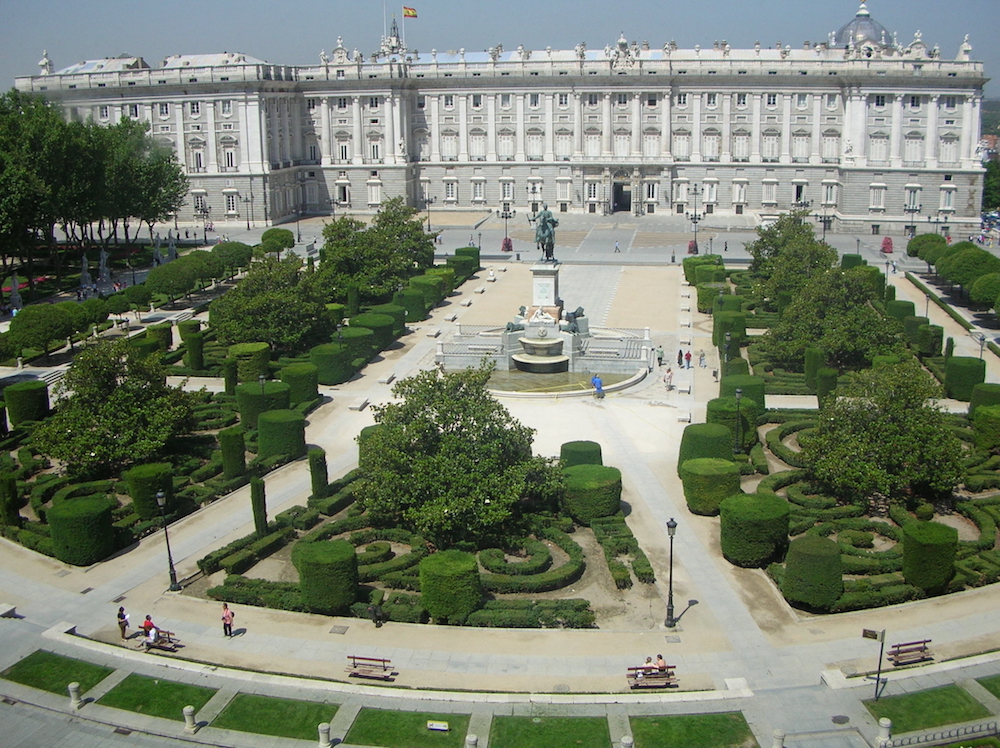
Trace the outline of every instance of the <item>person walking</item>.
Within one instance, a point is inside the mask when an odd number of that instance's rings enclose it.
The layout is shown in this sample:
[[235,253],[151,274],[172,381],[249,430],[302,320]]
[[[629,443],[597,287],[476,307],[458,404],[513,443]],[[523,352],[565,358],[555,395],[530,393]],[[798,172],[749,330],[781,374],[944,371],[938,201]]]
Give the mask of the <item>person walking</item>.
[[686,368],[689,369],[691,368],[692,353],[689,349],[684,356],[684,360],[686,364]]
[[706,368],[706,355],[704,351],[700,351],[699,356],[699,368]]
[[129,616],[122,605],[117,612],[117,621],[120,631],[122,640],[128,639],[127,631],[130,624]]
[[673,381],[673,373],[672,368],[669,367],[664,375],[663,379],[665,387],[668,392],[673,389],[672,379]]
[[221,619],[223,624],[223,629],[225,637],[232,637],[232,628],[234,617],[234,612],[229,608],[227,603],[223,603],[222,615]]
[[679,368],[683,368],[684,363],[684,359],[683,350],[679,348],[677,356],[677,364]]
[[595,374],[592,378],[591,383],[595,390],[595,397],[599,399],[604,399],[603,384],[602,380],[599,375]]
[[619,243],[616,239],[615,243],[615,247],[614,252],[616,253],[620,253],[620,248]]
[[664,353],[662,346],[657,346],[656,350],[656,354],[657,362],[658,367],[661,367],[663,363]]

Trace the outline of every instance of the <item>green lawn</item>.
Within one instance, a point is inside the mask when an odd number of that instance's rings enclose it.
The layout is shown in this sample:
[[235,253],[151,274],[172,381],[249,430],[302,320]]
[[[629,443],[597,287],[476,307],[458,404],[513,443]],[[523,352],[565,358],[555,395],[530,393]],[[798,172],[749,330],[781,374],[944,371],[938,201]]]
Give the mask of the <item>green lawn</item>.
[[661,716],[649,717],[633,717],[629,719],[636,748],[660,748],[664,746],[683,746],[687,748],[756,748],[758,744],[741,712]]
[[956,723],[988,718],[992,715],[987,708],[975,700],[963,689],[954,684],[912,693],[881,698],[878,702],[867,700],[863,702],[868,710],[875,718],[888,717],[893,721],[893,733],[902,733],[931,728]]
[[329,722],[337,712],[337,705],[323,703],[276,698],[247,694],[237,694],[212,723],[213,727],[229,729],[260,734],[306,740],[315,740],[317,736],[317,726],[322,722]]
[[[388,748],[461,748],[464,744],[469,722],[469,715],[453,714],[440,714],[393,711],[364,708],[359,713],[344,739],[345,743],[358,745],[381,746]],[[428,731],[426,724],[428,720],[449,722],[450,732]]]
[[1000,675],[997,676],[994,676],[978,679],[978,683],[988,690],[992,694],[1000,699]]
[[37,650],[3,672],[2,677],[19,683],[66,696],[68,683],[80,682],[81,693],[85,693],[113,672],[111,668],[41,650]]
[[576,748],[610,748],[611,740],[606,717],[526,717],[498,716],[493,718],[490,733],[489,744],[491,748],[522,748],[527,745],[533,748],[565,748],[570,745]]
[[183,707],[190,705],[195,707],[196,712],[203,707],[216,692],[214,689],[132,674],[97,701],[102,705],[126,710],[157,717],[183,721]]

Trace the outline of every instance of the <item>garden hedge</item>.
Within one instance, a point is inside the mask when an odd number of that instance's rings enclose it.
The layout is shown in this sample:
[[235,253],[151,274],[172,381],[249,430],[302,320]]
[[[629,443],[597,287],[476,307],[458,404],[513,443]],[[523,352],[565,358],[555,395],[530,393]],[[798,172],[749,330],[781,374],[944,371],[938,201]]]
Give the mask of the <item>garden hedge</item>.
[[141,337],[134,337],[129,340],[129,345],[133,348],[137,350],[139,355],[143,357],[158,354],[161,350],[159,342],[154,338],[144,335]]
[[[1000,448],[1000,404],[996,405],[980,405],[976,412],[976,417],[972,424],[975,437],[975,444],[978,449],[991,451]],[[965,484],[968,485],[968,478]]]
[[512,551],[523,550],[527,553],[527,558],[521,561],[508,562],[504,550],[497,548],[490,548],[480,551],[478,555],[480,564],[490,572],[497,574],[514,575],[531,575],[544,572],[551,566],[552,556],[547,544],[529,537],[516,544]]
[[185,342],[184,364],[190,369],[197,371],[201,371],[205,369],[204,356],[204,332],[188,332]]
[[390,316],[393,320],[392,334],[393,338],[397,338],[404,334],[406,330],[405,324],[406,320],[406,308],[395,304],[383,304],[371,307],[368,311],[374,314]]
[[715,298],[712,311],[713,316],[721,312],[739,312],[743,311],[743,306],[744,300],[742,297],[728,294],[724,294]]
[[740,466],[730,460],[714,458],[694,458],[682,463],[679,470],[685,497],[688,507],[692,513],[702,515],[718,515],[721,501],[725,498],[740,493]]
[[217,437],[219,441],[223,465],[223,474],[226,479],[233,479],[244,475],[246,471],[244,428],[241,424],[219,431]]
[[270,357],[270,349],[267,342],[253,342],[251,343],[239,343],[230,346],[228,350],[229,357],[236,360],[238,381],[246,383],[258,382],[261,373],[266,377],[270,376],[268,364]]
[[[447,258],[446,265],[455,270],[456,282],[463,283],[475,274],[478,269],[478,263],[474,258],[461,255],[457,255]],[[447,292],[442,285],[441,295],[440,298],[444,298]]]
[[585,561],[582,548],[568,535],[552,527],[547,527],[538,534],[563,550],[569,558],[568,562],[540,573],[525,575],[503,574],[484,574],[481,581],[487,591],[498,594],[511,593],[534,593],[550,591],[563,588],[579,579],[585,569]]
[[402,290],[394,296],[394,303],[403,307],[406,311],[406,318],[407,322],[413,322],[422,320],[426,318],[428,309],[424,292],[420,289],[411,287]]
[[863,266],[865,262],[862,256],[863,255],[851,253],[849,254],[845,254],[841,256],[841,268],[845,270],[857,267]]
[[173,503],[173,466],[169,463],[148,463],[133,467],[123,475],[130,495],[132,497],[134,510],[141,520],[145,521],[160,516],[160,510],[156,497],[157,492],[164,491],[166,500],[164,511],[169,514]]
[[765,378],[751,375],[733,375],[725,377],[720,384],[720,398],[735,397],[736,388],[742,389],[742,397],[741,408],[746,405],[748,400],[753,401],[758,409],[755,414],[763,413],[765,401]]
[[22,524],[19,512],[20,504],[20,496],[18,491],[16,475],[10,472],[2,472],[0,476],[0,525],[11,527],[18,527]]
[[259,415],[264,412],[274,410],[288,409],[291,403],[290,398],[290,386],[284,382],[266,381],[262,383],[256,382],[239,384],[236,388],[236,401],[241,423],[247,431],[256,429]]
[[741,357],[735,357],[730,359],[725,364],[722,374],[723,377],[734,375],[746,375],[750,374],[750,369],[749,362],[745,359]]
[[952,356],[947,359],[945,366],[945,389],[948,397],[963,401],[971,401],[974,387],[985,382],[986,364],[984,360],[978,358],[962,356]]
[[328,471],[325,450],[319,447],[308,450],[308,462],[310,471],[311,487],[311,491],[310,500],[318,500],[323,498],[327,495],[329,486],[328,477]]
[[372,346],[374,352],[382,351],[389,347],[394,340],[394,332],[395,320],[390,315],[378,314],[369,312],[356,315],[350,319],[350,328],[360,327],[370,329],[373,334]]
[[819,369],[826,365],[826,353],[823,349],[816,347],[807,347],[804,352],[804,362],[805,384],[811,390],[815,391],[817,388],[817,374]]
[[459,247],[454,250],[454,257],[464,256],[473,259],[476,272],[481,269],[480,250],[477,246],[473,246],[472,245]]
[[821,367],[817,372],[816,380],[817,384],[816,388],[818,403],[822,409],[828,398],[834,396],[837,388],[839,374],[836,369],[829,367]]
[[923,357],[938,357],[941,355],[944,332],[943,327],[936,325],[922,325],[918,331],[918,339],[916,347],[918,354]]
[[[738,404],[735,397],[716,398],[707,402],[706,417],[706,422],[720,424],[729,429],[734,436],[734,446],[736,434],[738,430],[740,444],[743,451],[747,451],[759,442],[756,429],[756,420],[763,411],[763,406],[751,398],[744,396]],[[732,378],[727,376],[723,381]]]
[[226,358],[221,361],[221,367],[224,384],[224,393],[231,396],[235,395],[235,391],[238,384],[237,369],[237,363],[235,359]]
[[48,384],[41,380],[29,380],[7,386],[3,392],[10,424],[13,428],[25,422],[39,421],[45,418],[50,409]]
[[298,572],[303,602],[308,611],[329,615],[338,615],[347,611],[358,595],[358,567],[355,547],[347,540],[330,540],[314,542],[304,542],[300,540],[292,547],[291,560]]
[[792,540],[787,551],[784,579],[781,586],[782,593],[790,604],[816,610],[831,610],[843,592],[843,574],[839,545],[832,539],[815,534],[809,534]]
[[424,273],[427,275],[435,275],[440,276],[444,279],[445,283],[446,294],[450,294],[458,286],[458,280],[456,275],[455,268],[444,266],[437,266],[425,269]]
[[304,402],[310,402],[319,398],[318,387],[318,367],[311,363],[292,363],[278,371],[280,380],[289,386],[290,405],[294,406]]
[[681,464],[690,459],[705,458],[732,459],[734,435],[728,427],[719,423],[694,423],[685,427],[680,444],[677,462],[679,472]]
[[622,486],[620,470],[614,467],[591,464],[580,464],[564,469],[565,485],[563,504],[565,511],[577,522],[583,525],[589,525],[592,520],[613,515],[620,511]]
[[746,338],[746,314],[741,311],[718,311],[713,318],[713,344],[717,347],[723,347],[725,343],[725,335],[728,331],[737,350],[744,342]]
[[168,351],[172,348],[173,338],[173,325],[169,322],[150,325],[146,328],[146,335],[147,339],[155,341],[159,351]]
[[560,453],[560,458],[565,468],[583,464],[603,465],[601,444],[593,441],[580,440],[562,443]]
[[201,328],[201,321],[196,319],[189,319],[177,322],[177,329],[180,340],[186,343],[192,334],[200,332]]
[[96,495],[69,499],[51,507],[46,515],[56,556],[60,561],[77,566],[87,566],[110,556],[115,550],[115,534],[112,512],[116,504],[105,496]]
[[722,282],[725,282],[725,268],[717,265],[703,265],[705,264],[694,267],[695,280],[694,285]]
[[310,362],[317,367],[317,377],[318,383],[326,385],[336,385],[347,381],[354,374],[351,351],[347,346],[334,343],[328,343],[315,346],[310,351]]
[[361,326],[347,327],[343,328],[338,334],[338,343],[347,347],[350,353],[352,367],[356,370],[370,361],[376,351],[375,346],[375,333],[369,328]]
[[265,483],[263,479],[255,476],[250,479],[251,497],[251,504],[255,527],[255,534],[262,538],[268,534],[267,510],[266,503]]
[[[445,297],[445,281],[441,276],[425,275],[412,277],[409,281],[410,286],[419,290],[424,294],[425,302],[425,308],[429,310],[438,304]],[[463,276],[461,272],[461,268],[456,268],[456,274],[462,282],[468,276]],[[470,266],[471,262],[461,261],[466,267]]]
[[446,550],[432,554],[421,560],[419,568],[421,602],[436,624],[463,624],[471,613],[481,607],[485,595],[475,555],[457,550]]
[[968,411],[968,415],[971,420],[975,420],[977,409],[982,406],[987,406],[1000,405],[1000,384],[996,383],[987,383],[985,382],[974,385],[969,403]]
[[[701,283],[696,286],[696,293],[697,311],[706,314],[711,313],[716,298],[719,296],[720,292],[724,295],[730,292],[730,288],[728,284],[722,282],[718,283]],[[715,325],[721,324],[717,319]]]
[[725,558],[735,565],[748,568],[764,566],[772,561],[780,559],[788,545],[790,505],[786,500],[773,494],[739,494],[725,498],[720,505],[721,548]]
[[930,323],[927,317],[917,316],[908,316],[903,319],[904,336],[911,347],[918,347],[920,339],[920,330],[922,326],[926,326]]
[[897,320],[902,323],[905,318],[911,316],[915,316],[915,307],[914,302],[903,300],[894,300],[885,303],[886,315]]
[[958,533],[955,528],[935,522],[911,522],[903,527],[904,538],[903,547],[903,576],[906,582],[929,593],[943,592],[954,575],[956,554],[958,543]]
[[697,283],[697,268],[701,265],[722,265],[722,257],[718,255],[698,255],[685,257],[682,262],[682,267],[685,279],[689,284],[694,285]]
[[281,455],[286,455],[296,458],[304,455],[306,451],[305,430],[305,416],[296,410],[278,409],[262,412],[258,418],[258,455],[260,459]]
[[365,451],[368,440],[376,433],[377,429],[382,427],[378,424],[372,424],[361,429],[356,439],[358,444],[359,460],[359,465],[364,465],[366,462],[366,456]]

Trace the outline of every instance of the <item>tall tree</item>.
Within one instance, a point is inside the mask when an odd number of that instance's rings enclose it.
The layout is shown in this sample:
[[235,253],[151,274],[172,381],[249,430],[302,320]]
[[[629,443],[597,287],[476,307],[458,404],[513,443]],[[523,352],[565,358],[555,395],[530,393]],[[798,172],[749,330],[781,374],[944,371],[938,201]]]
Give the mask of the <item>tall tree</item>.
[[828,270],[837,262],[838,256],[836,250],[815,238],[813,228],[806,222],[807,214],[802,210],[781,217],[771,225],[758,228],[758,239],[746,246],[752,258],[750,270],[757,282],[757,293],[762,299],[774,302],[780,292],[796,292],[809,282],[811,278]]

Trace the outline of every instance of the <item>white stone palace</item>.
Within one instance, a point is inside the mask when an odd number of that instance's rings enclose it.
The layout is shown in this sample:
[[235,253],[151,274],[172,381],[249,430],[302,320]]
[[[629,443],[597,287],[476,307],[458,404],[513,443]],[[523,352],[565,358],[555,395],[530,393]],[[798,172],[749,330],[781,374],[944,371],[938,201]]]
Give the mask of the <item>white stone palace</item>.
[[157,67],[131,56],[85,61],[57,71],[46,53],[38,75],[15,79],[18,90],[40,93],[61,104],[69,117],[111,123],[124,116],[148,122],[154,138],[174,150],[190,176],[190,196],[178,218],[280,222],[302,215],[374,211],[387,198],[401,194],[415,207],[488,210],[549,205],[554,212],[601,214],[626,210],[637,215],[691,210],[765,221],[796,206],[805,206],[832,230],[894,235],[940,229],[960,234],[978,228],[982,185],[979,124],[985,74],[966,39],[952,60],[923,41],[920,30],[905,44],[875,21],[863,3],[854,18],[820,42],[734,50],[725,40],[684,50],[671,41],[658,47],[621,38],[602,49],[542,50],[492,48],[485,52],[407,50],[395,24],[374,55],[347,49],[341,40],[314,65],[275,65],[238,53],[173,56]]

